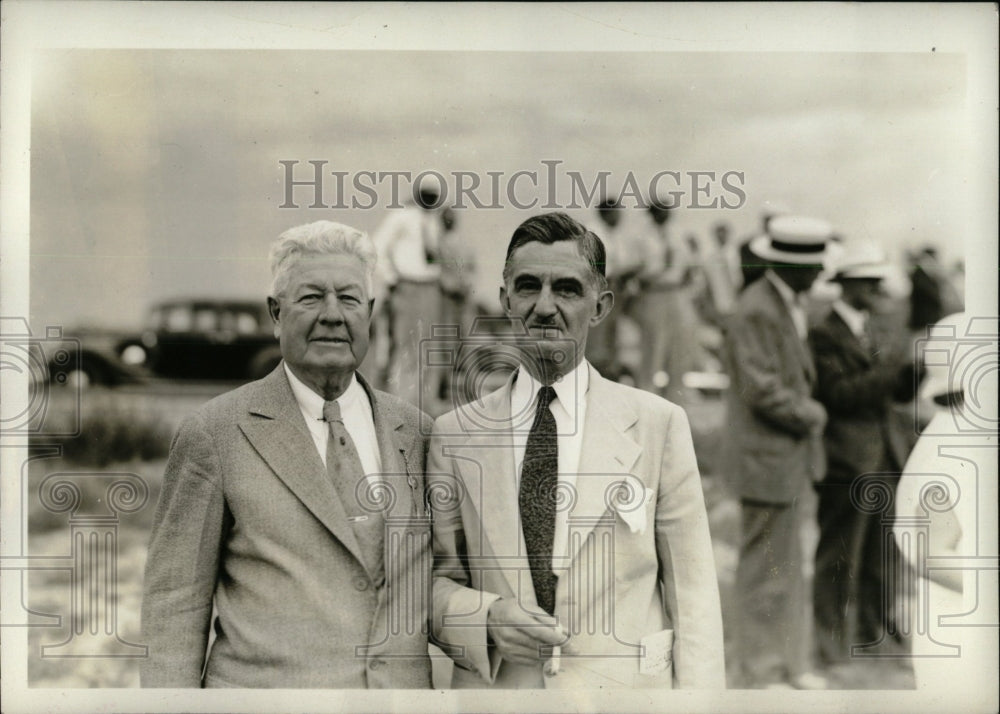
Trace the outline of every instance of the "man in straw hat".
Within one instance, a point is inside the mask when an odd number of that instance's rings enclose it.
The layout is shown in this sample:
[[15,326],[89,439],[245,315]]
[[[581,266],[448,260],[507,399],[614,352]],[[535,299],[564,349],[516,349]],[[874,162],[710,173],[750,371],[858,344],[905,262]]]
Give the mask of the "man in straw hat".
[[817,515],[820,530],[814,580],[814,615],[817,658],[824,667],[842,664],[859,651],[899,652],[902,646],[894,620],[895,580],[888,573],[898,565],[898,550],[883,534],[880,525],[882,515],[859,507],[851,498],[852,483],[865,474],[878,478],[890,492],[894,489],[913,442],[914,428],[906,428],[891,409],[893,401],[905,402],[913,399],[917,372],[911,353],[893,353],[876,343],[869,323],[881,300],[881,287],[889,267],[878,252],[857,250],[843,253],[832,279],[842,291],[825,320],[811,331],[809,338],[817,369],[817,396],[827,409],[829,417],[824,436],[827,465],[825,480],[815,485],[819,496]]
[[812,397],[816,372],[806,343],[807,325],[802,299],[820,273],[832,227],[822,220],[795,216],[777,216],[770,223],[768,233],[753,239],[751,247],[759,261],[769,266],[762,277],[744,289],[726,334],[725,353],[733,385],[728,393],[729,470],[742,510],[742,537],[736,583],[739,629],[737,641],[743,686],[765,688],[824,688],[825,681],[808,670],[806,639],[806,587],[803,573],[797,504],[804,488],[823,470],[821,435],[826,422],[826,409]]

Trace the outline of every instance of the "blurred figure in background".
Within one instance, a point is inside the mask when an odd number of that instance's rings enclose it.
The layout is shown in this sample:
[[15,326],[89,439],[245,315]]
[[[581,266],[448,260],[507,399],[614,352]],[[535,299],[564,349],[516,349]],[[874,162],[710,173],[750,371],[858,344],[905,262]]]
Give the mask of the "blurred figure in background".
[[[473,307],[470,299],[475,271],[475,256],[456,229],[457,215],[451,207],[444,209],[440,215],[443,230],[440,239],[440,286],[442,303],[441,324],[459,326],[458,336],[465,336],[472,319],[471,311]],[[434,375],[439,397],[442,401],[448,401],[451,396],[451,370],[442,370],[440,374]]]
[[[909,609],[908,629],[912,636],[912,661],[917,690],[937,694],[954,712],[983,707],[985,691],[968,685],[970,681],[990,681],[997,668],[996,624],[984,626],[983,622],[995,623],[995,609],[990,620],[975,617],[977,611],[983,611],[982,593],[997,593],[997,570],[987,569],[969,572],[952,563],[993,554],[995,564],[996,543],[984,553],[978,540],[983,526],[996,518],[995,486],[997,481],[996,393],[996,318],[972,321],[966,313],[948,316],[939,322],[926,342],[940,358],[928,364],[920,396],[933,402],[935,412],[905,465],[896,493],[894,535],[903,557],[916,575],[916,600]],[[977,333],[980,339],[955,339]],[[960,368],[978,363],[985,369]],[[964,592],[963,578],[966,586],[973,585],[973,592]],[[982,348],[991,342],[992,352]],[[980,350],[979,360],[971,354]]]
[[630,314],[635,317],[641,332],[641,360],[636,386],[651,391],[665,390],[666,399],[676,402],[684,402],[683,374],[693,368],[697,346],[697,317],[688,288],[692,259],[689,248],[670,228],[671,204],[652,198],[648,211],[650,222],[642,238],[644,259],[638,275],[640,292],[632,301]]
[[754,263],[770,265],[763,276],[744,289],[727,329],[724,349],[732,385],[727,392],[728,464],[735,492],[741,500],[742,534],[736,580],[740,628],[736,639],[743,687],[825,689],[826,681],[809,670],[806,618],[807,600],[798,504],[807,486],[822,475],[824,464],[821,435],[826,422],[826,409],[812,397],[816,373],[806,342],[807,328],[803,297],[821,272],[826,246],[833,229],[825,222],[802,217],[784,216],[771,222],[769,234],[753,240]]
[[470,297],[473,286],[476,266],[474,253],[463,240],[460,232],[456,230],[457,218],[456,212],[451,208],[445,208],[441,213],[442,233],[440,237],[440,285],[443,298],[442,323],[460,325],[463,329],[461,334],[465,334],[465,327],[469,321]]
[[[740,265],[742,280],[741,290],[745,290],[753,282],[762,277],[768,267],[753,253],[750,243],[756,235],[744,239],[739,247]],[[761,232],[766,235],[769,230],[770,223],[776,217],[788,215],[791,210],[782,204],[769,201],[765,201],[761,214]]]
[[610,314],[599,324],[592,328],[587,345],[587,359],[603,376],[614,381],[620,380],[626,371],[619,357],[618,321],[633,310],[633,302],[639,290],[636,278],[643,266],[644,256],[641,239],[629,232],[622,222],[625,211],[617,198],[605,198],[597,206],[597,221],[588,226],[602,241],[606,247],[606,272],[609,289],[616,295],[616,303]]
[[828,420],[824,435],[827,466],[825,479],[817,484],[819,537],[815,560],[813,603],[817,660],[823,668],[848,663],[853,647],[883,642],[880,653],[906,652],[896,621],[898,581],[890,575],[899,564],[898,548],[884,540],[881,513],[869,513],[858,508],[851,498],[852,483],[865,474],[877,474],[888,489],[894,489],[914,439],[914,428],[893,417],[892,403],[912,400],[918,376],[912,353],[895,352],[879,341],[872,331],[872,314],[877,312],[882,298],[881,285],[890,268],[879,253],[847,250],[841,256],[832,281],[842,288],[825,320],[809,333],[817,374],[817,397],[827,410]]
[[964,296],[958,295],[938,257],[937,249],[932,246],[926,246],[911,257],[911,266],[909,274],[911,285],[909,327],[921,336],[926,327],[939,321],[942,317],[962,309]]
[[372,236],[378,252],[379,281],[388,295],[382,308],[387,310],[388,335],[391,345],[388,356],[387,389],[408,402],[426,409],[431,400],[438,396],[433,386],[422,387],[420,379],[420,340],[431,337],[431,326],[440,323],[442,299],[441,290],[440,241],[443,228],[440,214],[436,209],[439,199],[438,187],[431,181],[420,184],[414,203],[390,212]]
[[720,328],[735,308],[735,296],[742,284],[742,273],[739,267],[739,253],[730,240],[728,225],[724,223],[719,223],[714,226],[712,233],[701,252],[701,258],[697,261],[705,277],[708,300],[706,304],[707,309],[703,314],[707,321]]

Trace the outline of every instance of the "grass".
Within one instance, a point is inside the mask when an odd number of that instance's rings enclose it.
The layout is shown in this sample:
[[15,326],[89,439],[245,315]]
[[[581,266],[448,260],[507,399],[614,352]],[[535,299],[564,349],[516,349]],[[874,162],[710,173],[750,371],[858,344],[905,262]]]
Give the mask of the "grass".
[[54,435],[34,437],[31,442],[34,447],[43,444],[60,446],[64,459],[76,465],[105,467],[111,464],[136,460],[146,461],[165,457],[169,448],[173,425],[166,421],[154,397],[133,393],[121,393],[107,388],[93,388],[79,394],[68,388],[54,388],[50,394],[50,408],[45,421],[45,433]]

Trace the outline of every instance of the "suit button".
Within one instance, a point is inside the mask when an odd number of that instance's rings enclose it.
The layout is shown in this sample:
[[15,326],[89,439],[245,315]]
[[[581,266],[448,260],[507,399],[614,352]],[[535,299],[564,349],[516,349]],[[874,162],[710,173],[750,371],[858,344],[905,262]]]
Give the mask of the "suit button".
[[354,584],[356,590],[361,591],[368,589],[369,585],[368,580],[365,578],[359,577],[355,579]]

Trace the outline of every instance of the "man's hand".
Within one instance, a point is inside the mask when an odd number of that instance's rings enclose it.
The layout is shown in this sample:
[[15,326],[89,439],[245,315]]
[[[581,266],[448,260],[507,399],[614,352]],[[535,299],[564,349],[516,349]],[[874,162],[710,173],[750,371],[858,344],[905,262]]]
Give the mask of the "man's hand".
[[827,414],[826,410],[820,402],[810,399],[806,403],[806,408],[804,417],[810,428],[811,433],[815,435],[821,435],[825,428],[827,421]]
[[487,615],[487,628],[489,636],[501,655],[506,659],[517,664],[528,665],[538,664],[549,657],[552,646],[565,644],[569,635],[557,622],[555,618],[544,613],[532,614],[525,612],[516,600],[502,598],[492,602]]

